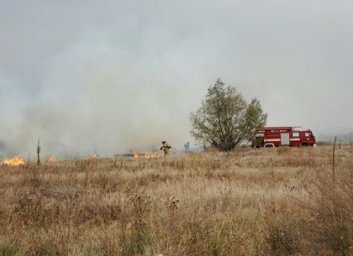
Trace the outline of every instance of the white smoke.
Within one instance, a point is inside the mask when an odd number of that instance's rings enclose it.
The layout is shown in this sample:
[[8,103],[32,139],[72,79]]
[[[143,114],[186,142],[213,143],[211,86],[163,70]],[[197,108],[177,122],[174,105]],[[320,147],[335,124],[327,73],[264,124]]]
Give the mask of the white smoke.
[[219,77],[227,84],[235,85],[247,99],[257,97],[268,114],[269,125],[300,125],[312,129],[314,133],[323,127],[342,126],[352,130],[353,124],[350,116],[352,88],[352,59],[353,28],[352,1],[324,1],[315,0],[309,3],[298,1],[214,1],[206,0],[188,1],[184,0],[176,1],[157,0],[152,4],[148,1],[108,1],[92,3],[85,1],[13,1],[0,1],[0,141],[5,141],[8,153],[34,157],[37,138],[41,139],[43,154],[52,154],[64,156],[85,155],[95,152],[102,155],[109,155],[134,150],[148,150],[158,147],[161,140],[167,140],[177,149],[190,139],[189,114],[198,108],[210,85]]
[[[188,122],[189,110],[183,106],[183,92],[178,85],[178,81],[172,81],[151,63],[151,66],[141,66],[141,62],[146,63],[146,55],[131,56],[115,46],[106,38],[100,38],[87,40],[83,38],[80,42],[66,49],[58,55],[51,59],[50,64],[43,71],[42,85],[35,101],[21,108],[21,112],[11,113],[19,119],[16,129],[2,125],[2,129],[15,136],[8,140],[12,148],[22,153],[33,151],[37,138],[41,139],[43,151],[52,154],[66,155],[96,153],[104,155],[125,152],[129,150],[149,150],[158,148],[161,140],[167,140],[179,146],[189,139]],[[158,60],[165,65],[170,65],[169,60],[162,57]],[[7,122],[13,126],[15,122]],[[18,95],[19,100],[24,99]]]

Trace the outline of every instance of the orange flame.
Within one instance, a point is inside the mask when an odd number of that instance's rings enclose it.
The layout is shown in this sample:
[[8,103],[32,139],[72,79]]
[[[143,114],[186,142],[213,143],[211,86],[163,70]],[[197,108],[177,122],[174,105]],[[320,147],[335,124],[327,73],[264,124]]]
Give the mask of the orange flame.
[[10,159],[7,159],[1,162],[0,161],[1,165],[8,166],[17,166],[24,165],[25,163],[25,161],[21,158],[18,156],[14,157]]
[[153,158],[160,157],[161,155],[159,151],[155,151],[151,152],[148,152],[144,153],[134,152],[132,154],[134,158],[144,158],[148,159]]
[[50,156],[48,160],[48,162],[57,162],[57,158],[54,156]]
[[145,153],[144,157],[148,159],[152,158],[156,158],[161,156],[160,152],[159,151],[155,151],[153,152],[149,152]]

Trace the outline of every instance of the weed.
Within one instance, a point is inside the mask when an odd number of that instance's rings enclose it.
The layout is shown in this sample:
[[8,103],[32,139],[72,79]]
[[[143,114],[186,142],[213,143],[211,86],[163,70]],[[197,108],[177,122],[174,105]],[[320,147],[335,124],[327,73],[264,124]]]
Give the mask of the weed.
[[15,251],[13,250],[11,246],[4,244],[0,244],[0,256],[11,256],[15,255]]
[[353,202],[352,147],[344,144],[336,153],[336,183],[333,185],[331,173],[332,147],[328,145],[314,148],[279,148],[274,150],[241,148],[227,154],[216,152],[207,152],[171,155],[165,158],[141,159],[126,158],[61,161],[49,164],[43,162],[40,167],[30,163],[23,167],[1,168],[0,195],[2,201],[0,207],[0,255],[192,255],[353,255]]

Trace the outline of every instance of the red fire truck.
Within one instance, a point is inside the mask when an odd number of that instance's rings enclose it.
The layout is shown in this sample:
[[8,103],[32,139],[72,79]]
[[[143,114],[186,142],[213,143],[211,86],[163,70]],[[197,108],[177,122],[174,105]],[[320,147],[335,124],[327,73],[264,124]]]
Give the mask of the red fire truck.
[[313,134],[311,130],[299,130],[294,127],[264,127],[262,128],[257,128],[256,130],[255,139],[251,146],[256,147],[267,147],[288,146],[314,146],[316,142],[315,136]]

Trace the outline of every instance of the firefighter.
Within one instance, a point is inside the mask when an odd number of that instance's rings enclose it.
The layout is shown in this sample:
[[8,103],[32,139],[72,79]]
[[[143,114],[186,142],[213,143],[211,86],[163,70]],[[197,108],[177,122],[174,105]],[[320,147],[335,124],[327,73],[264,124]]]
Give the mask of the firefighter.
[[162,146],[160,147],[161,148],[159,149],[163,151],[165,156],[168,154],[169,150],[171,147],[172,146],[168,145],[166,141],[162,141],[161,144],[162,142]]

